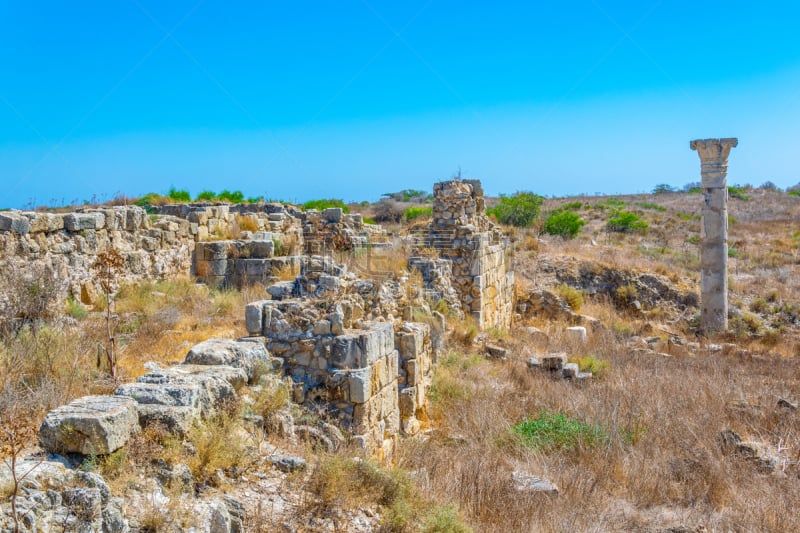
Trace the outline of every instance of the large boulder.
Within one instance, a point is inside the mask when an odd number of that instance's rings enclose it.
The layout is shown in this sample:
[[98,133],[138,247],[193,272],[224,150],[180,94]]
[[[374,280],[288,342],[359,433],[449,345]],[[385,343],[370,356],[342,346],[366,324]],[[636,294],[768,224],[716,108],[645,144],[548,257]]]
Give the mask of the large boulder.
[[75,400],[68,404],[54,409],[47,414],[40,428],[40,444],[47,451],[59,453],[79,453],[85,455],[104,455],[115,451],[125,445],[128,441],[139,429],[138,415],[135,400],[120,396],[86,396]]
[[247,378],[250,382],[257,376],[259,367],[266,367],[270,357],[268,352],[262,341],[256,339],[250,340],[210,339],[194,346],[186,356],[184,363],[192,365],[221,365],[244,369]]

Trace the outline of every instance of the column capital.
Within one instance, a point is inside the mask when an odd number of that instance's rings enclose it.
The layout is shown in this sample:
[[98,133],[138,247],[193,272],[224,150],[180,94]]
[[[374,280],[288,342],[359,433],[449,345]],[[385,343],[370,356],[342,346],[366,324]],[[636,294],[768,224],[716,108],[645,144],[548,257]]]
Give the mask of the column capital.
[[726,186],[725,179],[727,172],[727,163],[730,150],[738,145],[738,138],[711,138],[709,139],[700,139],[690,141],[690,148],[697,151],[701,161],[701,168],[702,186],[705,188],[723,188]]

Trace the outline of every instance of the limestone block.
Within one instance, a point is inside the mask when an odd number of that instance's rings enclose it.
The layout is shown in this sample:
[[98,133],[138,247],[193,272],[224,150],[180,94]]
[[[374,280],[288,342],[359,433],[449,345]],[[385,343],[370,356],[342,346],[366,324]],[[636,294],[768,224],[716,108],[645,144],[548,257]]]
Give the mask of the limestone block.
[[541,358],[541,367],[546,370],[553,371],[560,371],[567,362],[567,353],[552,353],[546,355]]
[[331,334],[331,321],[323,319],[317,322],[314,326],[312,332],[315,335],[327,335]]
[[267,287],[266,291],[276,300],[282,300],[290,298],[294,295],[296,285],[294,281],[282,281]]
[[264,330],[264,307],[265,301],[258,301],[247,304],[245,308],[245,324],[247,332],[251,335],[261,335]]
[[412,387],[416,385],[421,382],[421,367],[418,363],[418,359],[410,359],[405,362],[405,369],[407,373],[407,381],[408,385]]
[[416,402],[416,389],[413,387],[409,387],[399,391],[398,406],[401,419],[415,416],[418,406]]
[[574,326],[566,328],[566,337],[569,342],[577,344],[582,344],[586,343],[587,339],[587,332],[585,327],[581,326]]
[[349,398],[351,402],[359,404],[368,401],[371,396],[372,368],[365,368],[352,371],[348,376],[349,392]]
[[124,446],[139,429],[135,400],[129,398],[114,396],[86,396],[75,400],[67,405],[61,406],[49,412],[40,427],[40,444],[46,450],[57,453],[79,453],[85,455],[95,454],[102,455],[108,454]]
[[269,354],[262,341],[243,340],[239,341],[227,339],[210,339],[194,346],[188,353],[184,361],[186,365],[223,365],[243,369],[249,381],[256,377],[259,366],[266,366],[269,362]]
[[30,222],[27,217],[15,212],[12,211],[8,212],[0,212],[0,231],[11,231],[20,234],[27,234],[30,229]]
[[247,375],[243,369],[226,366],[212,366],[183,364],[151,372],[139,378],[138,383],[167,384],[196,384],[200,390],[200,399],[198,403],[202,417],[206,418],[228,402],[235,400],[237,390],[247,382]]
[[64,227],[64,219],[63,215],[59,214],[47,214],[47,232],[61,231]]
[[343,212],[342,208],[327,208],[322,211],[322,216],[327,222],[332,223],[337,223],[341,222],[343,216]]
[[561,375],[566,379],[571,379],[576,378],[580,371],[578,363],[566,363],[561,370]]
[[354,369],[357,368],[363,368],[362,361],[362,346],[360,342],[360,336],[356,334],[346,334],[335,337],[332,347],[330,364],[334,367],[343,369],[348,368]]

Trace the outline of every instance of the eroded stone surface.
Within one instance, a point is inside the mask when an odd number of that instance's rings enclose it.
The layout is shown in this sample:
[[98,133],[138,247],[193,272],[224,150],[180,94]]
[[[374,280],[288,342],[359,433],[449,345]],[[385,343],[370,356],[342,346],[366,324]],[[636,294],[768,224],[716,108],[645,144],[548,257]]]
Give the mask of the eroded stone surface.
[[54,409],[47,414],[40,428],[40,442],[43,448],[49,451],[59,453],[72,453],[104,455],[113,452],[125,445],[128,441],[139,429],[138,416],[134,399],[118,396],[86,396],[75,400],[68,404]]

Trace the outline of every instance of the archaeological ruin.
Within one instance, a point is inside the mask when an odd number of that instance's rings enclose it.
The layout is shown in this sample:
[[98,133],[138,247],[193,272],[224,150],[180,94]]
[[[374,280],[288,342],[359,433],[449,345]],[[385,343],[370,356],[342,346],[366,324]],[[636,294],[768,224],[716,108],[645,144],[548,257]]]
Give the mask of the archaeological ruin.
[[728,193],[726,180],[728,157],[731,149],[739,144],[736,138],[691,140],[690,148],[697,151],[701,161],[701,173],[704,202],[702,211],[701,240],[701,328],[707,332],[726,331],[728,320],[728,275],[727,271],[728,253],[728,212],[727,207]]

